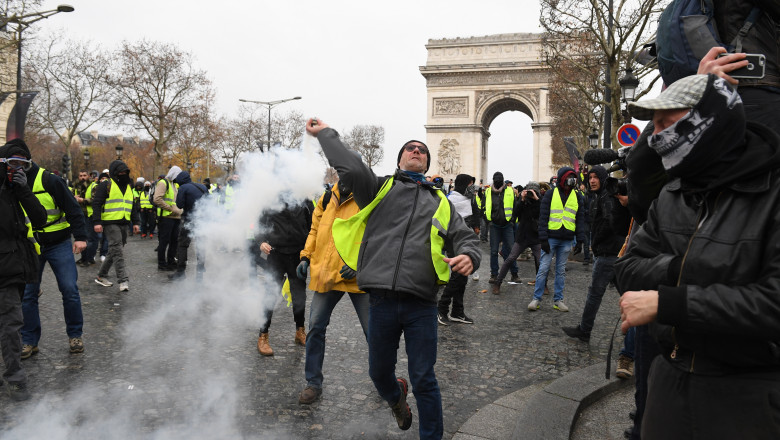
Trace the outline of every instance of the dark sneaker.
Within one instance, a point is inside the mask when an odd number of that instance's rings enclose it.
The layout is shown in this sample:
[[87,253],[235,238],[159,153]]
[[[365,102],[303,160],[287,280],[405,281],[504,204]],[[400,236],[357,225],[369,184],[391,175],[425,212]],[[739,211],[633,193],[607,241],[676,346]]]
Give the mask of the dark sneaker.
[[299,404],[312,404],[322,393],[322,388],[316,388],[312,386],[308,386],[299,394]]
[[84,351],[84,346],[82,338],[71,338],[69,339],[70,349],[70,353],[83,353]]
[[488,282],[490,284],[494,284],[496,281],[496,275],[491,275]]
[[39,350],[37,346],[33,346],[28,344],[24,344],[22,347],[21,355],[21,359],[26,359],[30,357],[34,354],[37,354]]
[[6,382],[6,388],[8,393],[12,400],[17,401],[23,401],[28,400],[31,396],[27,388],[27,383],[14,383]]
[[177,280],[185,277],[185,271],[178,271],[178,270],[173,273],[168,275],[168,278],[171,280]]
[[520,278],[519,278],[518,274],[512,274],[511,277],[510,281],[513,282],[520,282]]
[[460,315],[450,315],[449,318],[450,321],[462,323],[467,324],[473,324],[473,320],[468,317],[464,314]]
[[563,332],[567,335],[573,338],[576,338],[584,342],[589,342],[591,334],[590,332],[586,332],[582,331],[579,325],[574,327],[562,327]]
[[442,314],[440,311],[437,315],[438,324],[446,326],[449,325],[450,320],[448,318],[446,314]]
[[408,389],[408,385],[406,380],[402,378],[397,378],[401,391],[401,396],[396,404],[391,406],[392,412],[397,422],[398,426],[401,430],[407,430],[411,427],[413,418],[410,408],[406,400]]

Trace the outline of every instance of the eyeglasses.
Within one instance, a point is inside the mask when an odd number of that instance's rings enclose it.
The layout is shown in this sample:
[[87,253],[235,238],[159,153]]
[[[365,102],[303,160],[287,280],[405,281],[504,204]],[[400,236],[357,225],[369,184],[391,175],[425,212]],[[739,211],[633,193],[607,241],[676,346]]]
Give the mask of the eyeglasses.
[[6,163],[10,168],[17,169],[21,168],[25,171],[29,171],[32,165],[32,161],[27,159],[21,158],[11,157],[13,158],[0,158],[0,163]]
[[407,145],[404,147],[405,151],[409,152],[413,152],[416,148],[420,153],[428,155],[428,149],[425,147],[421,145],[417,145],[409,144],[411,145]]

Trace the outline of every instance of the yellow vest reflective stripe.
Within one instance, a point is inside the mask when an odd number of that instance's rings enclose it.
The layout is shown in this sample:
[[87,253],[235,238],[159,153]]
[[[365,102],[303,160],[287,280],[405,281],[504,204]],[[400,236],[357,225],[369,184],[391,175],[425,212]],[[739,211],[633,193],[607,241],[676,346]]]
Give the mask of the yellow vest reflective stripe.
[[[357,269],[360,249],[367,222],[371,213],[382,200],[392,187],[393,177],[389,177],[384,183],[371,203],[349,218],[345,219],[335,219],[332,228],[332,233],[336,250],[348,266],[353,269]],[[449,265],[443,261],[444,255],[444,238],[447,234],[451,216],[450,205],[442,191],[438,190],[437,194],[440,198],[440,203],[432,219],[430,235],[431,239],[431,257],[437,276],[437,284],[446,284],[449,280],[450,274]]]
[[234,206],[233,199],[234,190],[232,185],[227,185],[225,186],[224,197],[224,206],[226,210],[232,210]]
[[478,193],[477,193],[475,197],[475,202],[478,208],[478,209],[482,210],[482,200]]
[[[171,182],[167,182],[167,188],[166,192],[163,197],[163,201],[170,205],[175,206],[174,191],[174,185],[179,186]],[[172,215],[173,213],[164,209],[160,209],[162,217],[166,217]]]
[[48,232],[52,232],[65,229],[70,226],[66,219],[64,214],[55,203],[52,196],[43,188],[42,177],[45,170],[40,168],[33,185],[33,192],[45,209],[47,214],[47,221],[42,229],[36,229],[36,231]]
[[40,246],[35,238],[31,222],[20,202],[20,206],[25,217],[24,216],[25,225],[27,229],[27,239],[34,245],[36,253],[39,255],[41,254]]
[[215,184],[211,184],[209,188],[209,194],[212,194],[213,192],[217,187],[217,185]]
[[117,183],[112,181],[109,185],[110,187],[108,198],[105,202],[101,216],[101,220],[107,221],[130,220],[132,211],[133,199],[132,188],[128,185],[123,195],[119,188]]
[[573,232],[576,230],[576,215],[578,208],[578,198],[575,190],[571,190],[564,207],[561,198],[559,188],[556,187],[553,193],[548,224],[548,229],[553,230],[558,230],[562,226]]
[[96,182],[91,182],[87,189],[85,193],[85,199],[90,200],[87,204],[87,215],[91,218],[93,213],[92,202],[91,204],[93,190],[96,185],[97,185]]
[[[507,186],[504,190],[503,204],[505,217],[508,222],[511,219],[514,205],[514,192],[512,188]],[[492,210],[492,199],[493,187],[491,186],[488,193],[486,190],[485,206],[486,204],[485,211],[487,220],[491,222]]]
[[141,192],[139,197],[140,203],[140,208],[145,209],[150,209],[154,207],[151,202],[149,198],[148,192],[142,191]]

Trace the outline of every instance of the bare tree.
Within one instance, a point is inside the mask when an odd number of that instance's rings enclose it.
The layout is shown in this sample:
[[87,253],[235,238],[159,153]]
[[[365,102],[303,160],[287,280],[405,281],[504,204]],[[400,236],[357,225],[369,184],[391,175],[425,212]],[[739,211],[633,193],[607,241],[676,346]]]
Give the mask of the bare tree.
[[364,162],[371,168],[381,162],[384,155],[384,151],[382,145],[384,143],[385,131],[382,126],[374,125],[357,125],[351,129],[345,137],[346,142],[350,148],[359,153]]
[[206,77],[205,72],[194,67],[192,55],[172,45],[144,40],[136,43],[124,42],[117,54],[117,66],[113,80],[121,96],[120,108],[125,115],[130,117],[134,126],[144,130],[155,141],[155,173],[162,167],[163,156],[167,152],[169,140],[175,135],[187,110],[212,99],[211,83]]
[[[39,91],[39,95],[31,107],[31,112],[43,129],[51,132],[64,146],[65,155],[70,157],[71,146],[78,133],[106,120],[114,111],[117,101],[115,92],[107,80],[110,67],[109,61],[100,47],[89,42],[69,41],[63,39],[61,35],[54,34],[37,47],[30,50],[30,58],[26,68],[27,83]],[[72,171],[68,171],[67,178],[71,179]]]
[[306,120],[301,112],[293,110],[274,119],[272,126],[272,136],[275,132],[277,137],[271,137],[281,143],[282,148],[292,149],[300,147],[303,139],[303,130]]
[[[648,78],[644,83],[645,88],[637,96],[647,93],[659,77],[653,64],[643,66],[635,64],[635,54],[641,50],[644,44],[655,37],[649,26],[654,23],[670,0],[611,0],[607,3],[599,0],[541,0],[541,14],[540,21],[545,31],[543,46],[545,59],[559,79],[577,91],[578,98],[590,103],[595,118],[597,106],[603,107],[610,120],[610,139],[616,143],[616,131],[623,121],[620,105],[620,89],[618,78],[626,67],[634,68],[638,79]],[[578,71],[577,75],[571,75],[572,71]]]
[[185,110],[182,116],[180,128],[174,136],[171,143],[172,158],[183,168],[192,174],[192,167],[195,166],[199,169],[206,166],[206,161],[209,157],[209,151],[218,137],[217,126],[211,115],[209,102]]

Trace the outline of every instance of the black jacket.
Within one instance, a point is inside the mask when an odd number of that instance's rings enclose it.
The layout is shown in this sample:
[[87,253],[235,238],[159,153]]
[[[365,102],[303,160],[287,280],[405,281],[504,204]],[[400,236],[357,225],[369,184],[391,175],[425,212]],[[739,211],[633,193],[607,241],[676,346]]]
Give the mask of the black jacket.
[[607,174],[603,167],[599,166],[595,166],[589,173],[596,173],[601,183],[599,190],[593,193],[594,199],[590,207],[590,212],[591,224],[590,228],[591,236],[591,247],[595,256],[617,256],[625,241],[625,238],[628,232],[628,228],[615,229],[616,224],[612,219],[613,213],[619,209],[628,210],[621,205],[615,197],[607,193],[605,186]]
[[515,239],[515,242],[520,243],[524,242],[533,245],[539,244],[539,235],[538,226],[541,201],[535,199],[531,196],[527,196],[525,200],[519,199],[516,205],[516,210],[518,217],[518,227]]
[[290,206],[285,203],[282,211],[266,211],[260,219],[261,232],[256,239],[257,243],[267,242],[273,248],[273,252],[298,255],[304,248],[311,227],[313,207],[312,201],[307,200],[298,204]]
[[47,217],[46,211],[28,186],[11,185],[7,180],[4,168],[1,174],[0,187],[0,269],[0,287],[6,287],[38,282],[39,261],[33,245],[27,238],[27,228],[25,224],[25,217],[20,206],[20,202],[34,227],[41,227],[46,223]]
[[208,195],[208,189],[205,185],[198,183],[191,182],[191,177],[187,171],[181,171],[178,176],[174,179],[174,183],[179,184],[179,188],[175,202],[178,208],[183,209],[182,220],[187,220],[192,213],[193,212],[196,201],[205,195]]
[[[54,202],[65,215],[70,227],[58,231],[50,232],[36,232],[36,239],[41,246],[54,245],[70,239],[71,233],[76,241],[87,241],[87,235],[85,219],[83,212],[79,204],[63,179],[47,171],[43,171],[42,180],[43,189],[52,196]],[[34,162],[31,168],[27,175],[28,186],[32,189],[36,178],[41,169]]]

